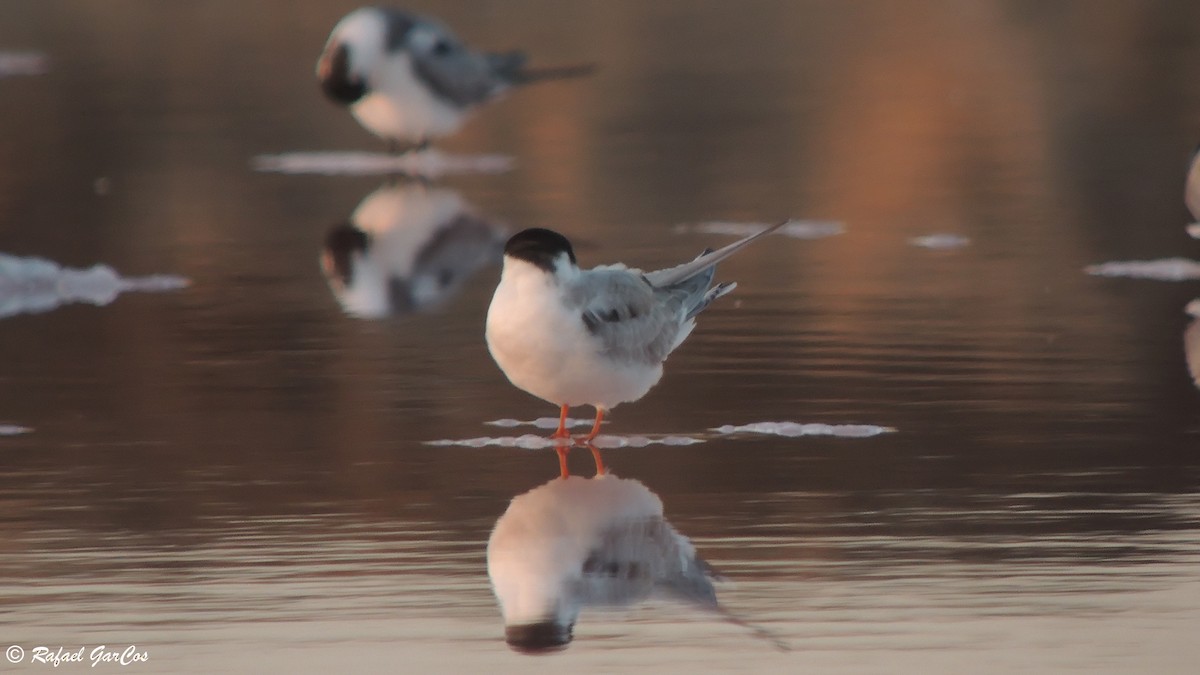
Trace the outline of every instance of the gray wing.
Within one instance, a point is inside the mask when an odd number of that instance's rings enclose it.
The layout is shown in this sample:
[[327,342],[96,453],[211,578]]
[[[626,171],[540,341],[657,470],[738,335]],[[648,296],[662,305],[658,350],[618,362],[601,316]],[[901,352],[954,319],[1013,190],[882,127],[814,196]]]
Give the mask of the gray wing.
[[596,545],[589,552],[583,563],[579,596],[584,604],[613,606],[632,604],[657,593],[707,608],[716,608],[717,600],[711,577],[711,568],[697,556],[689,542],[661,517],[625,521],[615,525],[602,533]]
[[465,107],[481,103],[495,96],[508,85],[508,73],[519,69],[525,58],[518,53],[498,55],[481,53],[468,48],[446,27],[432,20],[422,19],[409,33],[407,46],[416,75],[425,82],[437,96],[460,107]]
[[652,365],[659,365],[677,345],[686,312],[681,294],[654,288],[636,271],[616,268],[596,268],[582,273],[567,291],[566,300],[570,308],[579,312],[580,320],[588,332],[598,343],[601,353],[630,362]]

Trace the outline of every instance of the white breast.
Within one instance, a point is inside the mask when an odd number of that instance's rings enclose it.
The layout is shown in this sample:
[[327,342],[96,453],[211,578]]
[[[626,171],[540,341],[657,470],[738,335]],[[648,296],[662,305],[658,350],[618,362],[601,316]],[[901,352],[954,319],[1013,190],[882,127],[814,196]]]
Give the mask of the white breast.
[[449,104],[436,97],[413,73],[410,56],[402,51],[381,60],[375,67],[369,79],[371,86],[370,93],[351,106],[351,112],[360,123],[378,136],[414,143],[451,134],[457,131],[465,121],[467,112]]
[[486,327],[487,343],[492,356],[511,382],[520,389],[556,405],[592,405],[601,409],[609,409],[620,403],[640,399],[662,376],[662,365],[649,366],[616,362],[600,352],[599,344],[588,332],[578,312],[569,310],[562,304],[554,278],[535,266],[522,261],[506,258],[501,279],[489,308]]

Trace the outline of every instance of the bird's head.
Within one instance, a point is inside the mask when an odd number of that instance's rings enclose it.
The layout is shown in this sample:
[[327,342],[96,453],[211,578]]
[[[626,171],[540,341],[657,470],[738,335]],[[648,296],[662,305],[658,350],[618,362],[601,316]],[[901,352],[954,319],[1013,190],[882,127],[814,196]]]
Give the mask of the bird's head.
[[323,91],[332,100],[343,105],[351,105],[367,94],[370,89],[369,79],[377,61],[384,53],[387,41],[388,23],[385,19],[385,14],[373,8],[362,8],[351,13],[338,22],[331,33],[317,64],[316,75]]
[[330,282],[344,288],[353,284],[355,280],[355,269],[357,262],[367,251],[370,246],[370,236],[352,224],[347,222],[335,225],[327,233],[321,259],[322,270]]
[[429,89],[429,95],[460,106],[470,105],[486,98],[502,87],[509,70],[516,70],[524,60],[519,54],[491,55],[475,52],[468,47],[445,25],[435,19],[389,8],[365,7],[348,14],[333,29],[317,65],[317,76],[323,90],[329,98],[343,105],[352,105],[375,90],[395,89],[397,80],[416,79]]
[[532,531],[526,524],[516,523],[502,528],[498,525],[499,538],[494,534],[488,548],[488,574],[504,620],[506,642],[513,650],[528,654],[545,653],[565,649],[573,639],[573,629],[582,607],[579,595],[582,570],[574,536],[540,530],[536,526]]
[[551,230],[540,228],[530,228],[513,235],[505,245],[504,253],[506,265],[510,260],[523,261],[551,274],[556,274],[567,269],[573,269],[576,265],[576,258],[569,240],[564,236]]
[[393,275],[387,267],[380,264],[373,254],[375,243],[370,234],[350,222],[335,225],[327,234],[321,256],[321,268],[329,287],[345,311],[354,316],[364,318],[380,318],[393,314],[402,314],[411,311],[407,282],[404,278]]
[[407,49],[415,28],[422,27],[427,31],[434,25],[431,21],[399,10],[365,6],[348,14],[336,24],[317,63],[317,77],[323,90],[330,99],[342,105],[352,105],[368,94],[377,86],[386,62]]
[[505,626],[505,640],[509,647],[518,652],[532,655],[549,653],[565,649],[573,638],[573,623],[561,623],[555,620],[547,620],[537,623],[511,624]]

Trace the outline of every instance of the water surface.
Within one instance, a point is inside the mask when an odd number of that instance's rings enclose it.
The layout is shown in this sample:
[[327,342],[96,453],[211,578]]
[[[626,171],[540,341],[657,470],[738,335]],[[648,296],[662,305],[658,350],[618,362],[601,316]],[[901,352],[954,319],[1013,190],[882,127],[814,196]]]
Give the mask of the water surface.
[[[1090,264],[1200,257],[1182,201],[1187,155],[1200,133],[1200,7],[1190,3],[793,3],[422,3],[477,45],[527,48],[537,62],[601,64],[594,78],[517,91],[441,146],[447,154],[511,157],[511,171],[442,176],[428,185],[500,231],[549,226],[572,237],[582,262],[667,266],[734,236],[702,224],[767,222],[786,217],[838,225],[823,238],[775,237],[720,267],[740,287],[708,311],[649,396],[615,410],[606,435],[704,441],[607,449],[608,467],[658,493],[670,521],[730,581],[717,586],[725,607],[791,644],[789,653],[694,608],[663,602],[581,617],[571,648],[537,665],[593,673],[628,667],[650,672],[1191,672],[1200,654],[1200,399],[1184,352],[1196,282],[1090,276]],[[192,285],[165,293],[124,293],[106,305],[74,304],[0,319],[0,426],[22,432],[0,436],[0,647],[135,645],[150,652],[146,672],[397,670],[526,672],[533,661],[508,649],[484,568],[487,536],[510,500],[557,475],[557,458],[546,449],[428,443],[535,433],[485,423],[553,416],[554,408],[510,387],[485,351],[482,321],[499,271],[494,264],[465,266],[446,298],[377,320],[346,313],[320,264],[329,232],[392,180],[379,175],[301,175],[256,170],[256,158],[292,153],[379,152],[380,144],[319,94],[311,71],[329,29],[352,2],[162,4],[10,1],[0,7],[0,53],[34,55],[40,70],[0,78],[0,252],[82,270],[103,263],[128,278],[176,274]],[[871,436],[720,433],[714,429],[767,422],[892,428]],[[957,236],[955,247],[913,245],[916,238]],[[591,476],[589,453],[575,449],[572,470]]]

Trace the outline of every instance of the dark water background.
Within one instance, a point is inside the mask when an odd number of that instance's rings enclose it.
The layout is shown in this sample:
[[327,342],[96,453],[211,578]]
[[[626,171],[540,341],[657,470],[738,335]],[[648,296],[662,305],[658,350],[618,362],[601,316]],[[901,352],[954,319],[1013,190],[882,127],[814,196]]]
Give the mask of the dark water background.
[[[568,651],[540,662],[509,652],[484,569],[486,537],[511,498],[557,475],[551,451],[431,446],[426,441],[498,435],[485,421],[553,415],[553,408],[512,388],[489,359],[481,332],[498,268],[483,268],[438,310],[371,322],[344,314],[317,265],[325,232],[386,181],[381,177],[285,175],[253,171],[254,156],[295,151],[380,150],[379,143],[317,92],[312,67],[330,28],[354,3],[6,0],[0,7],[0,50],[46,54],[46,74],[0,78],[0,252],[85,267],[102,262],[127,275],[180,274],[193,282],[182,292],[125,294],[104,308],[81,304],[0,320],[0,422],[33,430],[0,441],[0,647],[138,645],[152,657],[142,672],[378,671],[435,672],[638,669],[645,672],[1194,672],[1200,649],[1200,399],[1184,360],[1185,307],[1200,285],[1087,276],[1089,263],[1198,255],[1181,197],[1188,152],[1200,137],[1200,5],[1190,2],[421,2],[475,45],[526,48],[538,63],[598,62],[594,78],[526,89],[487,109],[442,149],[512,156],[513,171],[437,181],[504,228],[553,227],[577,241],[581,262],[663,266],[730,238],[675,227],[710,220],[767,221],[786,216],[843,223],[845,234],[818,240],[777,238],[721,266],[740,289],[709,312],[648,397],[616,409],[608,433],[704,436],[705,444],[609,450],[609,467],[659,493],[669,518],[732,582],[719,589],[725,605],[790,642],[793,652],[779,655],[740,629],[674,604],[584,616]],[[885,425],[898,431],[869,438],[709,435],[710,427],[763,421]],[[970,245],[946,251],[914,247],[908,239],[937,232],[968,236]]]

